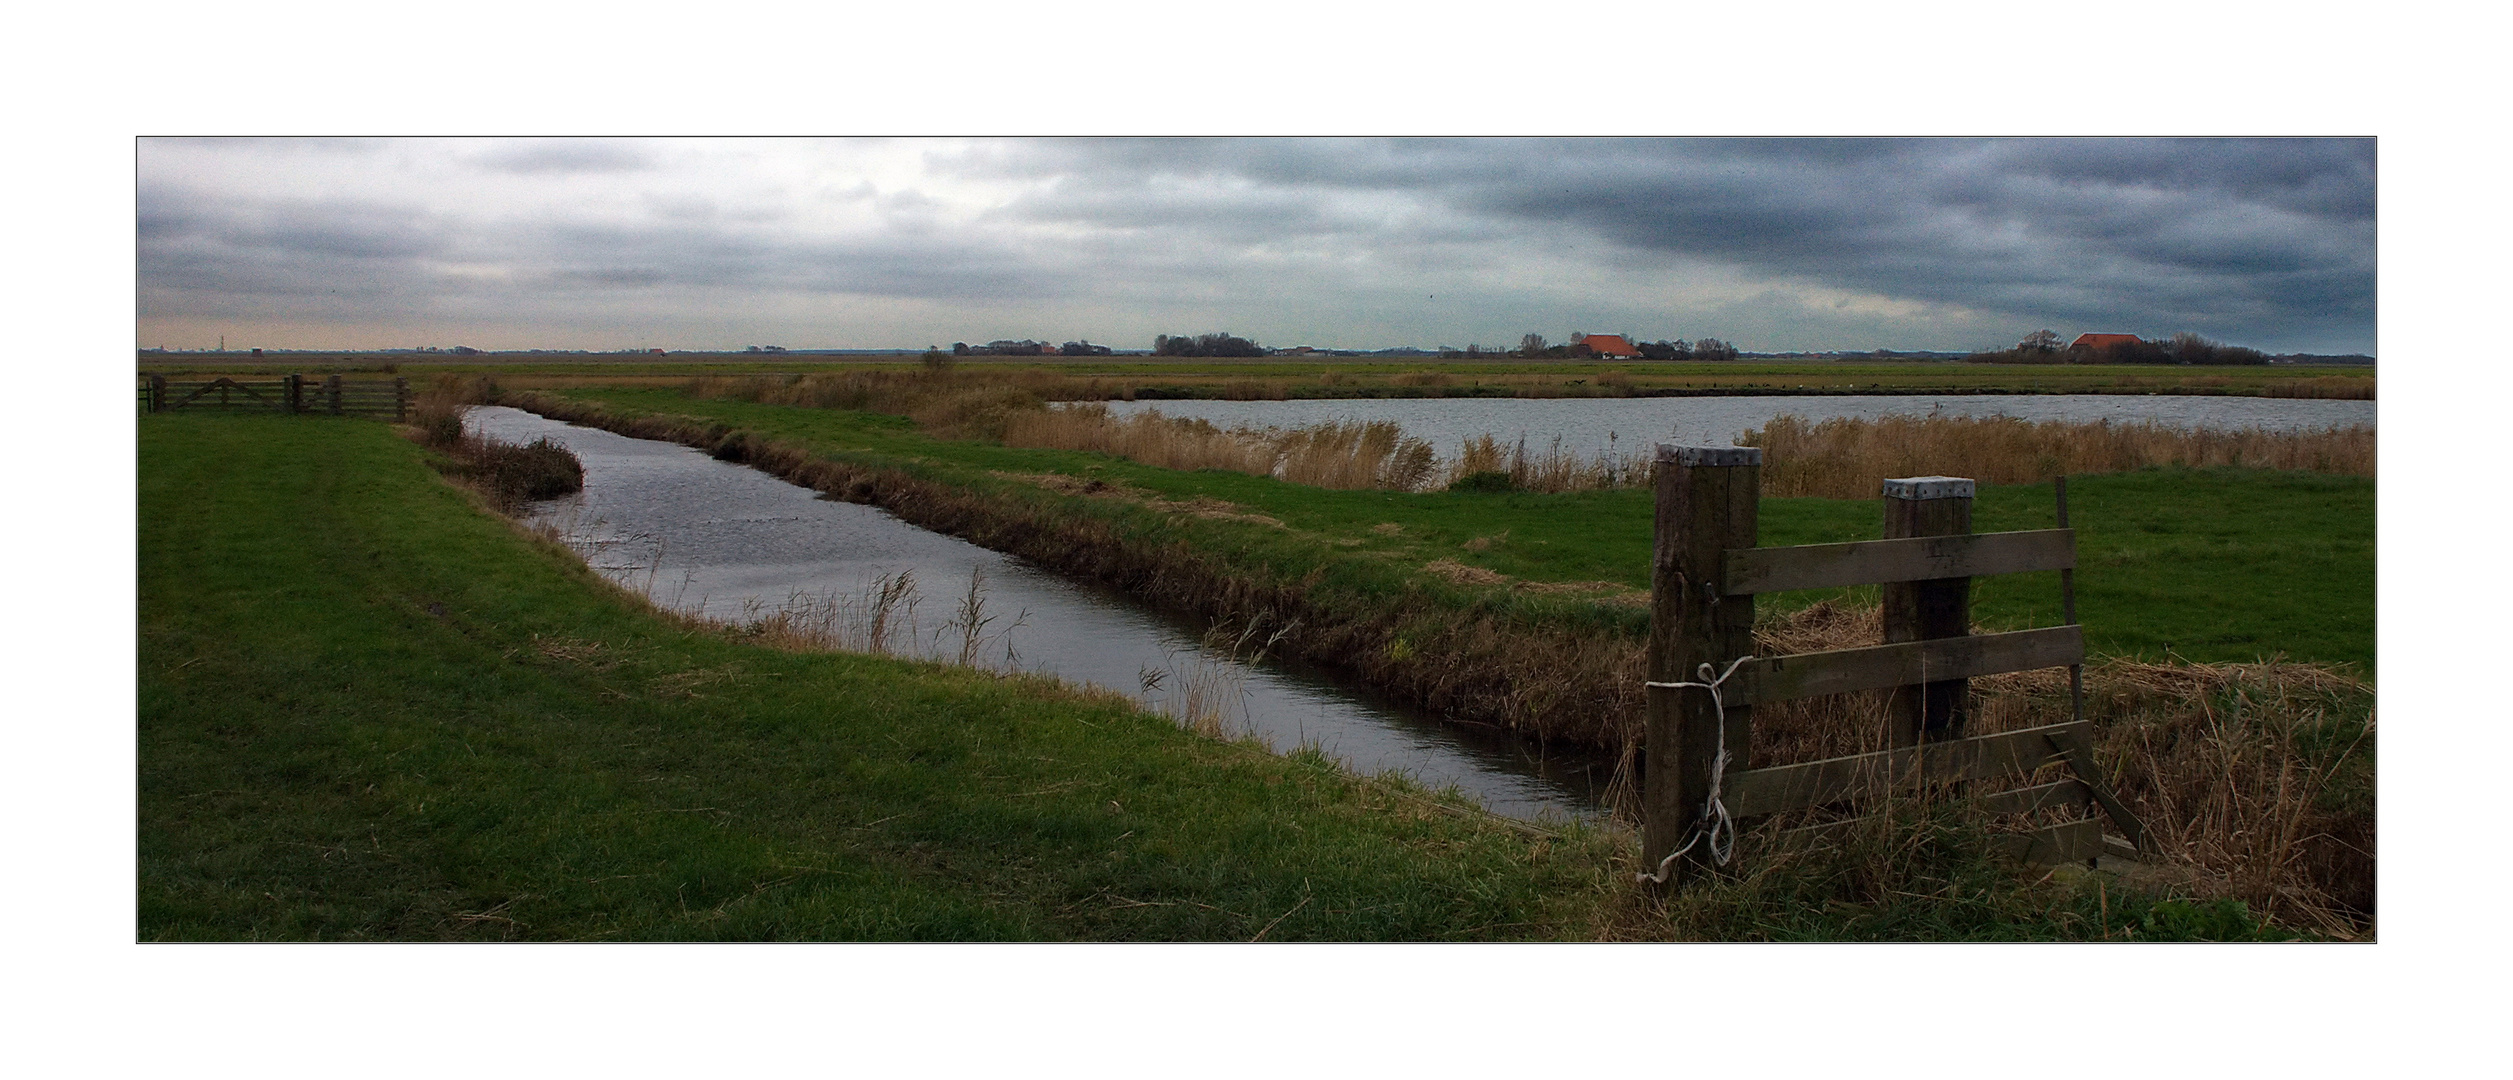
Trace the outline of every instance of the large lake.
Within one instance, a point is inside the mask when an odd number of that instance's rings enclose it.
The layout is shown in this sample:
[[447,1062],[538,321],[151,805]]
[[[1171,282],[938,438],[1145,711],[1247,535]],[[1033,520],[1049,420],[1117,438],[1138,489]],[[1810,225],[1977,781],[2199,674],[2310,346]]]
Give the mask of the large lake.
[[1871,419],[1889,415],[2007,416],[2028,420],[2155,422],[2176,427],[2294,431],[2375,424],[2375,401],[2162,395],[1881,395],[1857,396],[1529,399],[1507,398],[1331,399],[1267,401],[1171,400],[1106,403],[1116,416],[1154,409],[1168,416],[1204,419],[1223,426],[1299,426],[1334,420],[1391,420],[1450,456],[1468,438],[1487,434],[1512,442],[1524,437],[1535,450],[1559,436],[1565,450],[1588,456],[1602,450],[1634,455],[1659,442],[1689,445],[1729,445],[1737,436],[1786,413],[1814,421],[1840,417]]

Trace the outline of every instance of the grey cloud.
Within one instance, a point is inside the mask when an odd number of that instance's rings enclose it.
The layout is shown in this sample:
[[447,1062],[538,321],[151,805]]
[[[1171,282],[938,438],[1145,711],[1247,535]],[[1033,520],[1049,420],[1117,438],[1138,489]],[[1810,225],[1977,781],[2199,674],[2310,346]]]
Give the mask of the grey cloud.
[[473,160],[478,164],[497,171],[520,174],[636,171],[652,167],[655,163],[652,155],[643,148],[630,144],[590,140],[545,140],[508,145],[477,155]]
[[[1320,231],[1334,196],[1367,193],[1410,200],[1429,211],[1407,226],[1424,232],[1480,220],[1594,236],[1646,257],[1704,259],[1826,286],[2045,320],[2154,332],[2185,328],[2273,337],[2297,328],[2353,327],[2369,340],[2373,319],[2375,159],[2371,140],[1456,140],[1328,141],[1185,139],[996,144],[934,160],[935,166],[980,176],[1056,178],[1011,212],[1040,220],[1187,231],[1221,240]],[[1381,242],[1417,239],[1390,229]]]

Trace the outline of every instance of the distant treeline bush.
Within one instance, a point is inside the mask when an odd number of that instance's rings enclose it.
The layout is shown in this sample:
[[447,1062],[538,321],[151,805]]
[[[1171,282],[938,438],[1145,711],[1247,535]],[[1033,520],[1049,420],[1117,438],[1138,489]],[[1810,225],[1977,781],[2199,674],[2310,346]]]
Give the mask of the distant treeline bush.
[[1109,355],[1112,351],[1109,347],[1090,344],[1086,341],[1068,341],[1059,346],[1044,341],[999,339],[975,347],[964,342],[955,342],[952,351],[954,355],[963,356],[975,355],[1030,356],[1058,354],[1065,355]]
[[1268,354],[1264,348],[1252,340],[1241,338],[1225,332],[1203,334],[1192,337],[1165,335],[1157,335],[1154,341],[1153,355],[1179,357],[1262,357]]
[[[1573,359],[1592,358],[1596,353],[1579,343],[1548,344],[1542,335],[1528,334],[1515,349],[1489,348],[1473,343],[1462,350],[1443,347],[1438,354],[1442,359],[1465,359],[1489,357],[1513,357],[1527,359]],[[1704,338],[1693,343],[1680,339],[1631,343],[1642,359],[1665,361],[1730,361],[1739,358],[1739,349],[1717,338]]]
[[2180,332],[2168,339],[2154,340],[2134,338],[2097,345],[2060,346],[2053,331],[2038,331],[2013,348],[1972,354],[1965,361],[1983,363],[2107,364],[2183,364],[2256,365],[2269,363],[2270,357],[2256,349],[2214,342],[2196,333]]

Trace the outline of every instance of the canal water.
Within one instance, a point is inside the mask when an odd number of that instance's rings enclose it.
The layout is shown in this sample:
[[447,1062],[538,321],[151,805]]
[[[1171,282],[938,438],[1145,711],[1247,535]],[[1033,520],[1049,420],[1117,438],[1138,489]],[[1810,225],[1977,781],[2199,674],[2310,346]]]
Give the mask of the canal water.
[[[570,425],[508,407],[478,407],[468,414],[473,431],[516,444],[547,437],[575,451],[586,471],[583,493],[535,505],[533,520],[554,526],[604,575],[678,611],[746,623],[782,609],[869,613],[882,586],[907,577],[914,589],[892,609],[887,638],[892,651],[955,660],[976,639],[975,661],[990,667],[1039,672],[1124,693],[1159,711],[1181,715],[1188,692],[1219,701],[1222,727],[1285,751],[1311,744],[1365,776],[1396,771],[1434,789],[1454,786],[1495,812],[1527,820],[1598,815],[1611,764],[1590,757],[1544,756],[1506,735],[1446,724],[1317,668],[1251,655],[1271,628],[1222,632],[1146,607],[1112,591],[1074,582],[1015,558],[911,525],[877,508],[840,501],[689,448]],[[973,577],[982,591],[983,614],[973,619],[960,615]]]
[[1523,439],[1540,452],[1560,437],[1563,450],[1586,458],[1603,452],[1629,456],[1648,455],[1653,444],[1728,445],[1738,436],[1786,413],[1816,422],[1834,418],[1874,419],[1889,415],[2002,416],[2029,420],[2145,422],[2190,429],[2297,431],[2375,424],[2375,401],[2176,395],[1830,395],[1660,398],[1536,398],[1315,399],[1272,401],[1167,400],[1106,403],[1114,416],[1156,410],[1167,416],[1203,419],[1224,427],[1297,427],[1329,421],[1395,421],[1410,435],[1429,440],[1443,457],[1453,456],[1467,439],[1488,434],[1507,444]]

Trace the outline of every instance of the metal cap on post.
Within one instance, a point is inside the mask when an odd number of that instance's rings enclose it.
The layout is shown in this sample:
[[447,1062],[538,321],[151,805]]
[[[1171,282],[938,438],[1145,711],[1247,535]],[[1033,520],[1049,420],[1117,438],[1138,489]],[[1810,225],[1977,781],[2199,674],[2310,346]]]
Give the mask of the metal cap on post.
[[1681,447],[1668,444],[1657,444],[1655,460],[1687,467],[1719,467],[1758,466],[1762,464],[1763,451],[1756,447]]
[[[1756,546],[1761,449],[1750,447],[1686,447],[1657,445],[1653,480],[1656,494],[1651,626],[1646,679],[1656,683],[1701,681],[1700,668],[1708,663],[1715,672],[1752,651],[1753,597],[1721,595],[1723,552]],[[1750,747],[1750,711],[1744,706],[1720,710],[1705,690],[1659,686],[1645,690],[1645,770],[1642,781],[1644,867],[1670,883],[1712,862],[1713,845],[1705,835],[1697,838],[1721,748],[1727,751],[1729,768],[1742,770]],[[1685,858],[1668,861],[1669,854],[1685,849]]]
[[1883,496],[1889,498],[1903,500],[1926,500],[1956,498],[1969,500],[1975,498],[1975,480],[1968,478],[1941,476],[1891,478],[1883,480]]

